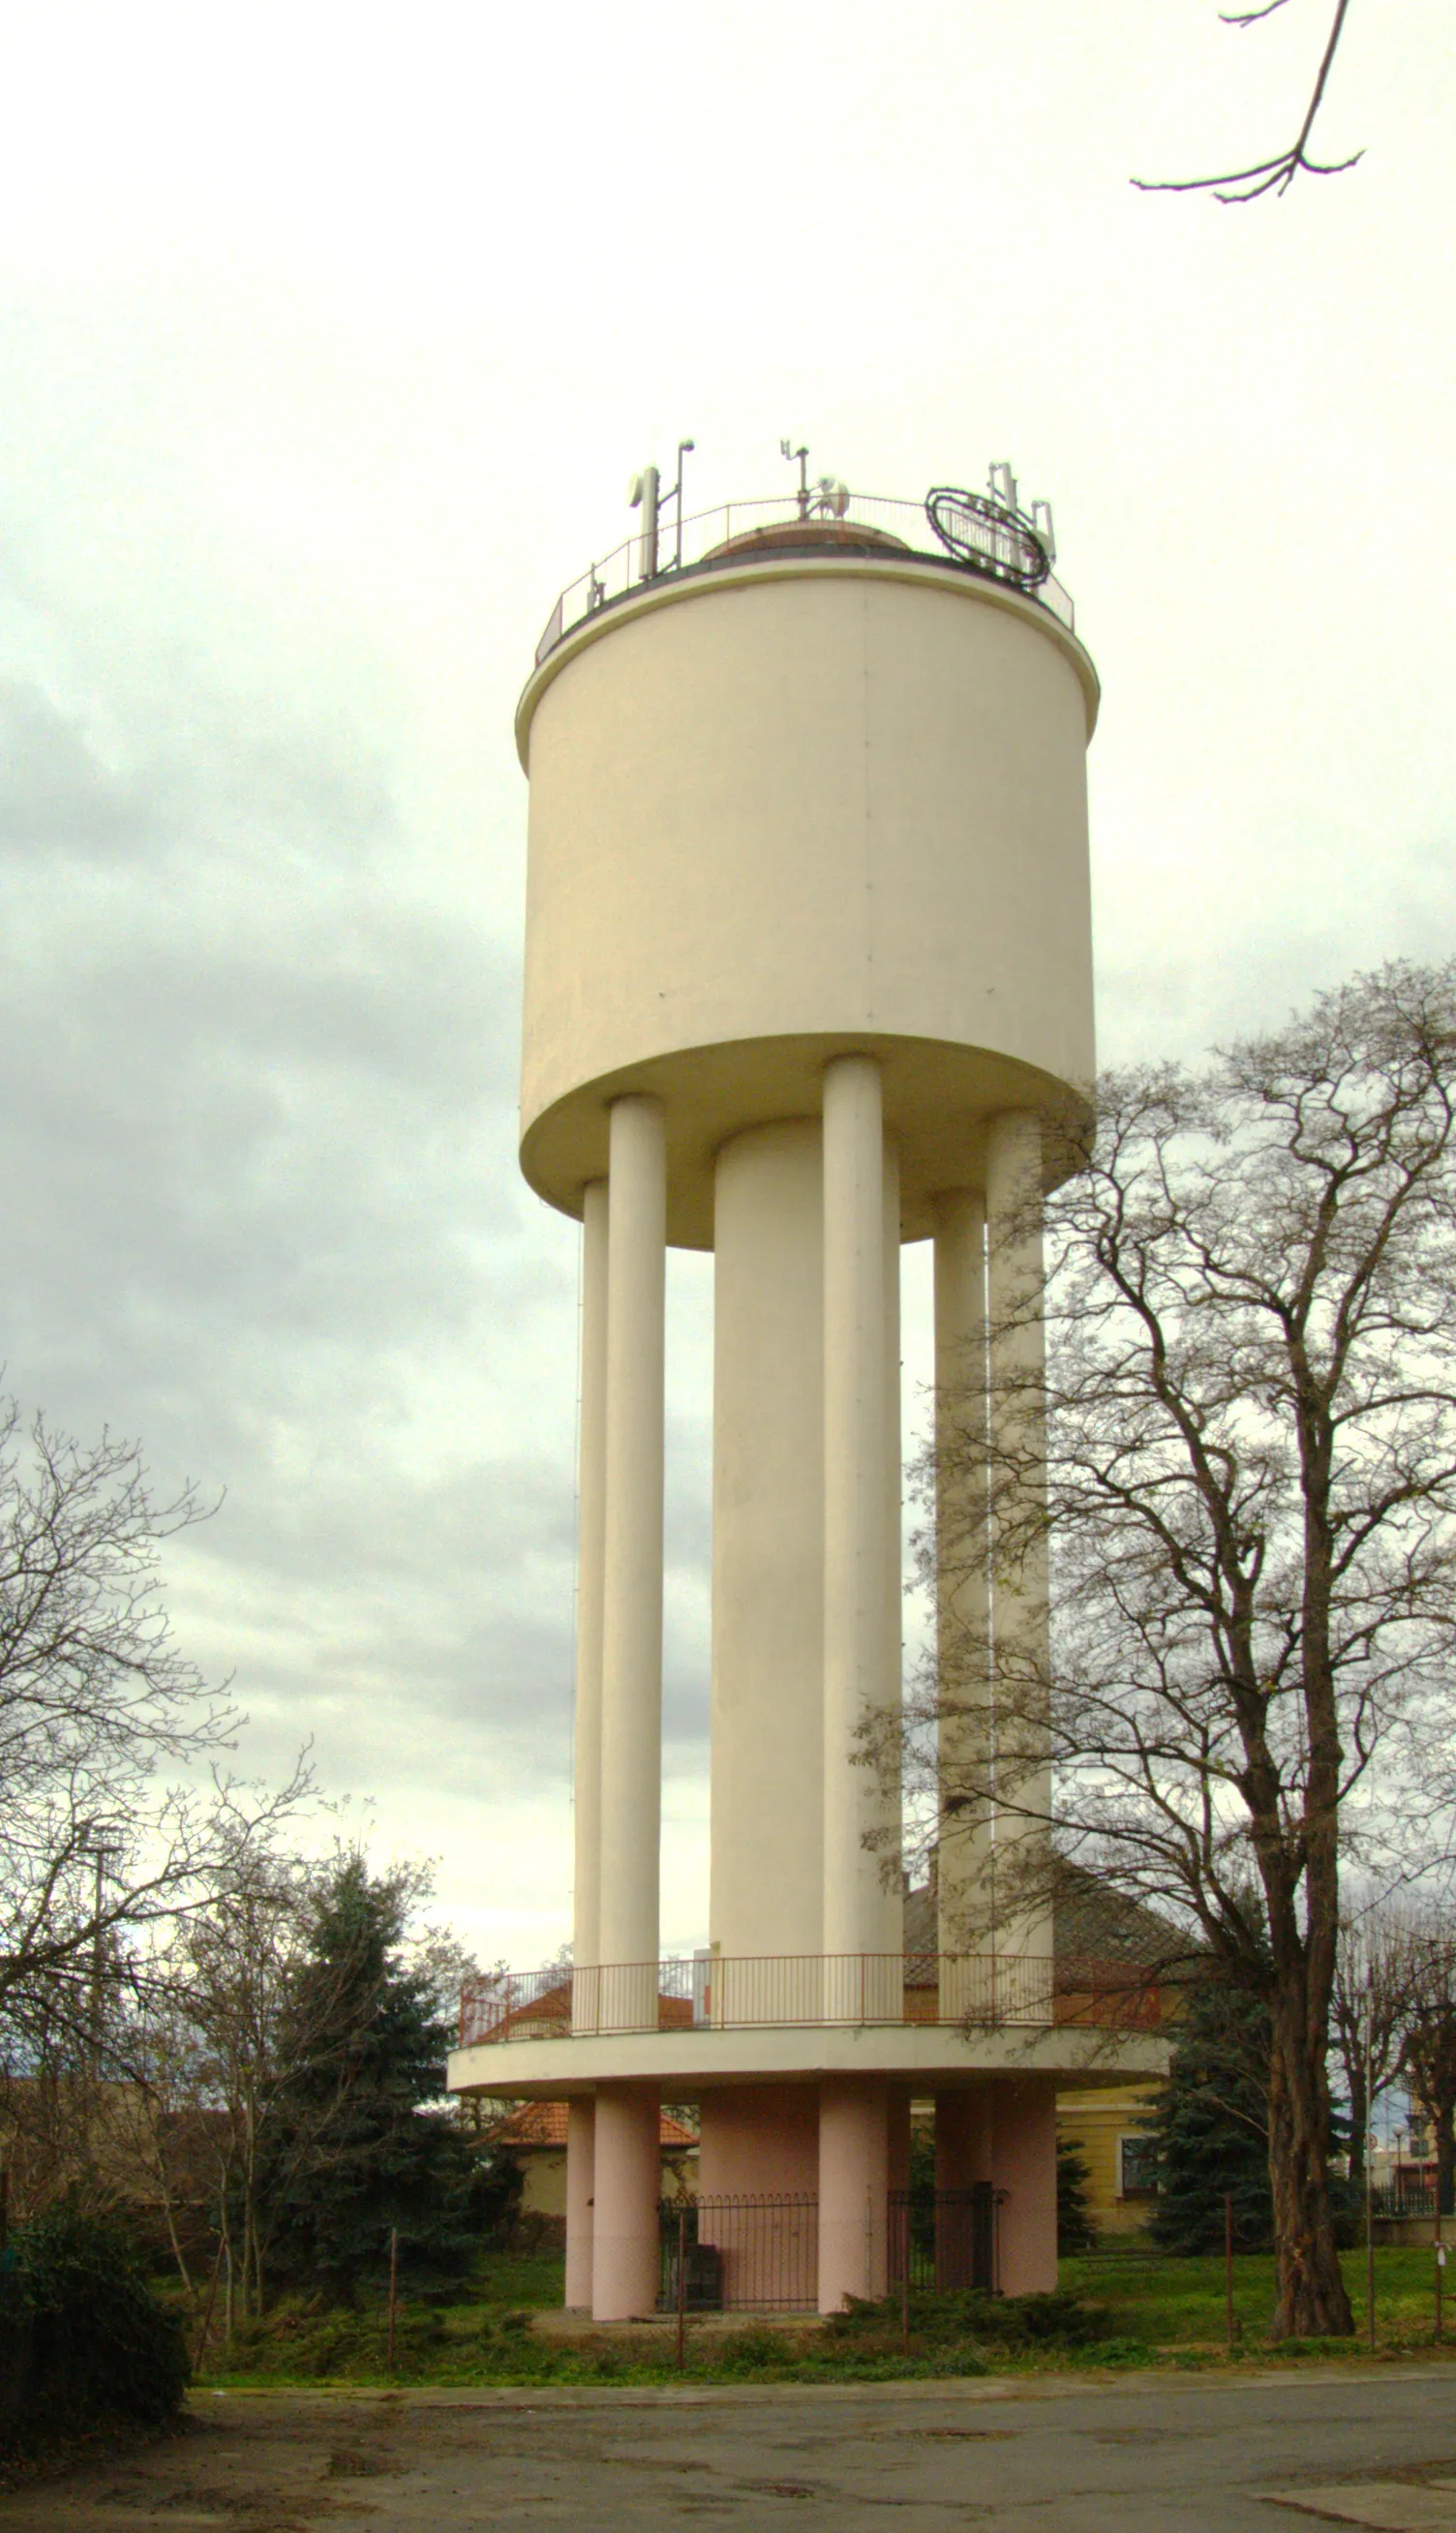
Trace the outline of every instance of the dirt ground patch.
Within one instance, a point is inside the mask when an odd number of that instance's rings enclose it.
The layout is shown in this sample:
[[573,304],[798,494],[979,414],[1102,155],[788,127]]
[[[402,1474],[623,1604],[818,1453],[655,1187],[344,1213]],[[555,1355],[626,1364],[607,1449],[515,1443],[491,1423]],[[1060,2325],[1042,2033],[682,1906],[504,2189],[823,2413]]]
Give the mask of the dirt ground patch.
[[236,2533],[294,2533],[367,2511],[351,2485],[371,2483],[408,2467],[426,2418],[389,2398],[367,2401],[267,2399],[196,2404],[176,2434],[93,2460],[0,2497],[0,2525],[55,2533],[91,2533],[92,2526],[116,2533],[146,2533],[150,2526],[236,2528]]
[[[0,2497],[0,2533],[1285,2533],[1336,2490],[1347,2520],[1427,2533],[1451,2471],[1451,2375],[1446,2367],[1344,2368],[1242,2379],[1141,2377],[1135,2382],[964,2382],[409,2392],[196,2392],[185,2430],[149,2445],[98,2455],[49,2481]],[[1390,2500],[1391,2487],[1408,2479],[1409,2499]]]

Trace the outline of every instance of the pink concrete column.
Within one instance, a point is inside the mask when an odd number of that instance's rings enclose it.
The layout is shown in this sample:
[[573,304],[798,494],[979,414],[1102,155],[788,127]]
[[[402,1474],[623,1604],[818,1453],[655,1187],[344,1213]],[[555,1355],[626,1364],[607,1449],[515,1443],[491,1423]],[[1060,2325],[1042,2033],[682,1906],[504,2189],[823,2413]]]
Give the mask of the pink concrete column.
[[[995,2284],[994,2202],[989,2242],[982,2231],[987,2217],[972,2206],[969,2195],[980,2185],[994,2186],[995,2097],[988,2085],[938,2092],[935,2101],[936,2192],[956,2195],[955,2201],[937,2213],[936,2283],[945,2292]],[[977,2243],[981,2244],[988,2263],[978,2277]]]
[[592,2305],[593,2319],[609,2321],[650,2316],[656,2308],[659,2285],[658,2205],[661,2187],[660,2105],[655,2092],[626,2085],[603,2087],[596,2096]]
[[886,2226],[889,2162],[888,2089],[884,2078],[829,2077],[821,2083],[819,2125],[819,2308],[822,2313],[842,2311],[848,2296],[876,2298],[888,2292]]
[[699,2194],[703,2200],[733,2197],[814,2198],[818,2188],[819,2129],[818,2088],[806,2084],[725,2087],[704,2092],[700,2108]]
[[1056,2205],[1056,2090],[1053,2078],[1027,2078],[1002,2087],[996,2106],[994,2178],[998,2189],[999,2283],[1002,2292],[1012,2295],[1053,2291],[1058,2283]]
[[[728,2087],[704,2091],[700,2112],[698,2241],[719,2250],[725,2298],[743,2307],[800,2298],[815,2285],[814,2238],[818,2182],[819,2109],[817,2086],[803,2084]],[[766,2211],[734,2206],[734,2202],[766,2200],[789,2203]]]
[[993,2179],[994,2155],[994,2119],[991,2091],[986,2086],[940,2091],[935,2098],[936,2190],[941,2191],[963,2191]]
[[564,2306],[569,2310],[590,2311],[592,2306],[593,2264],[595,2102],[589,2097],[567,2101],[566,2175],[566,2237]]
[[910,2186],[911,2123],[911,2094],[905,2089],[892,2087],[888,2097],[887,2120],[887,2171],[888,2187],[891,2192],[907,2192]]
[[887,2203],[887,2281],[891,2290],[900,2287],[909,2248],[908,2195],[910,2184],[911,2125],[911,2095],[903,2087],[890,2087],[887,2104],[887,2181],[889,2198],[902,2200],[899,2209],[892,2211]]

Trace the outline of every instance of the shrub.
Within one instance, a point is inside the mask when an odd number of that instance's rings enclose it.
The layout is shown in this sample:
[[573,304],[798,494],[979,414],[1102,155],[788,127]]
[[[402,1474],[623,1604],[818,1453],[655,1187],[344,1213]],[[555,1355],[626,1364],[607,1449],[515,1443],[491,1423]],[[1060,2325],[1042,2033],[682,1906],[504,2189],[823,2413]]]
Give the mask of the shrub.
[[[1000,2297],[978,2289],[912,2295],[910,2319],[913,2335],[928,2345],[962,2341],[1011,2350],[1081,2347],[1102,2337],[1108,2327],[1106,2311],[1066,2292]],[[901,2310],[898,2296],[875,2302],[851,2299],[847,2310],[829,2321],[828,2333],[835,2336],[882,2334],[897,2322]]]
[[181,2320],[158,2301],[136,2244],[121,2226],[64,2205],[19,2229],[0,2268],[0,2425],[10,2443],[23,2446],[111,2421],[155,2427],[179,2409],[190,2373]]
[[730,2376],[780,2375],[794,2368],[799,2351],[786,2344],[784,2335],[761,2326],[751,2326],[725,2335],[714,2354],[714,2372]]

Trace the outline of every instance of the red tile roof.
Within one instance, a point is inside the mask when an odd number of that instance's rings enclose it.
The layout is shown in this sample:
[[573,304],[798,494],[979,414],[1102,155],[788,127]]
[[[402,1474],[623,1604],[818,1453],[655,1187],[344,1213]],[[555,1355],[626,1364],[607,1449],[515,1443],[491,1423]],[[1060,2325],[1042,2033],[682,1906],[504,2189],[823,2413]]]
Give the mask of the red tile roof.
[[[563,2101],[545,2101],[522,2104],[491,2131],[492,2143],[507,2148],[537,2149],[565,2148],[567,2132],[567,2104]],[[660,2123],[660,2144],[665,2148],[696,2147],[698,2141],[693,2131],[664,2111]]]

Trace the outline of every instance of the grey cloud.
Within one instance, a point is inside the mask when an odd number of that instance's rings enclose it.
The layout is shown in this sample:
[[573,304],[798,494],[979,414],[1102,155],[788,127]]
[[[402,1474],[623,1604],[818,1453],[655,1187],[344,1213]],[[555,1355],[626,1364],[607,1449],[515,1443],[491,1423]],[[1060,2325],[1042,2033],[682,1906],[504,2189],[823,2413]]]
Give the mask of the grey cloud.
[[0,839],[6,905],[0,990],[0,1352],[13,1387],[86,1432],[104,1422],[141,1436],[165,1485],[184,1471],[227,1493],[215,1519],[175,1550],[171,1589],[180,1632],[212,1670],[235,1672],[250,1763],[278,1765],[314,1730],[325,1784],[354,1788],[510,1771],[558,1780],[568,1764],[574,1519],[571,1484],[573,1246],[521,1190],[512,1166],[517,976],[471,896],[420,854],[386,780],[341,715],[232,722],[211,693],[157,692],[154,727],[128,735],[140,770],[122,771],[113,695],[61,708],[37,682],[15,677],[0,697],[11,741]]
[[153,831],[154,808],[144,788],[121,778],[103,763],[79,717],[66,713],[38,683],[17,678],[0,678],[0,852],[34,854],[56,849],[106,856],[132,852],[146,845]]

